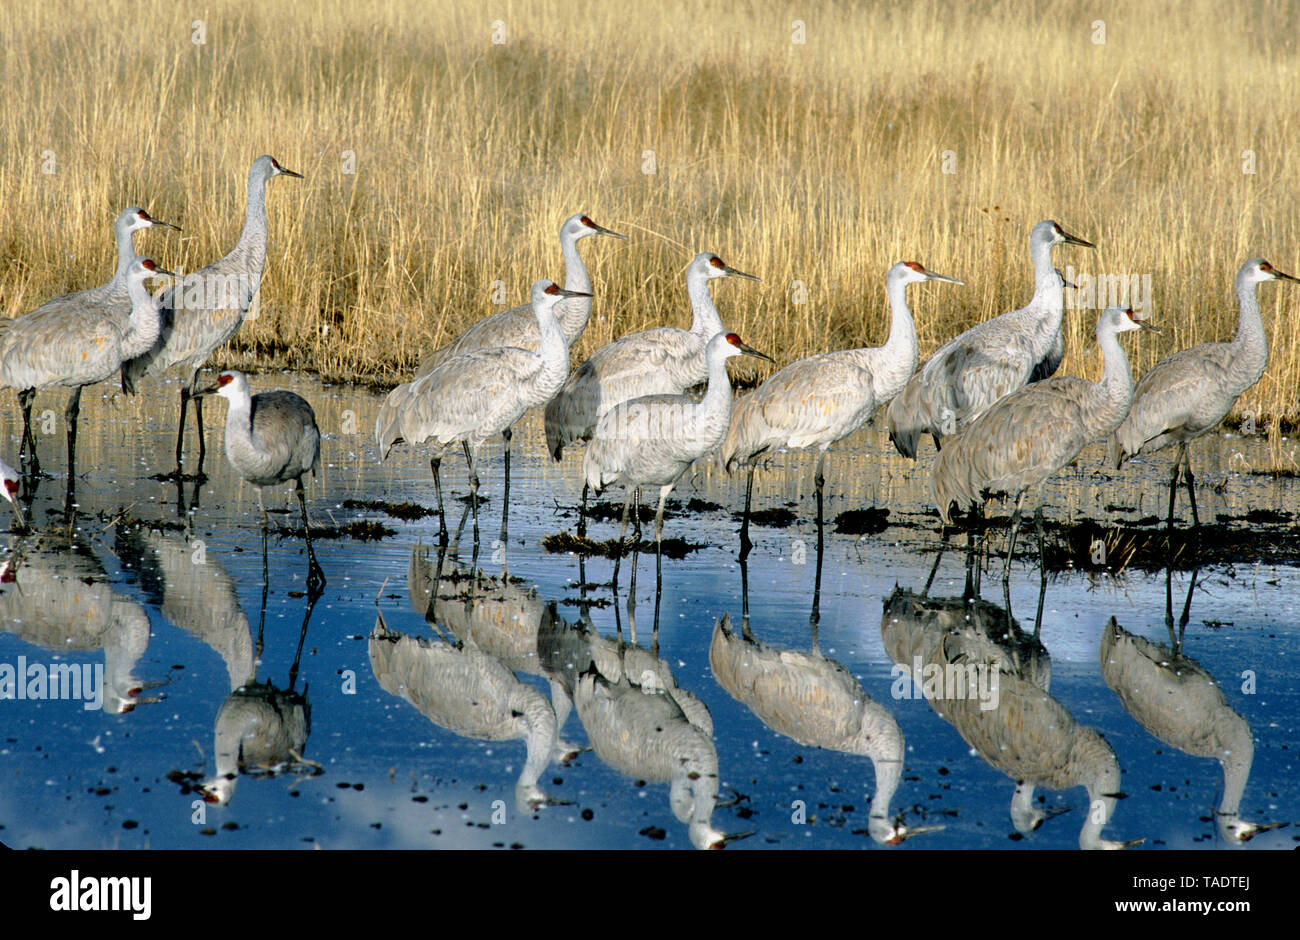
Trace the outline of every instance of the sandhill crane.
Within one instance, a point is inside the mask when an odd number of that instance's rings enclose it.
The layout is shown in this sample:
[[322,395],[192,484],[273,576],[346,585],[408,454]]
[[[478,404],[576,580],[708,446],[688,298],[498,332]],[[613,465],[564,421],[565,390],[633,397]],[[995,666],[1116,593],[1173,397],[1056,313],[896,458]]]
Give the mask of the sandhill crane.
[[[1116,842],[1100,838],[1120,795],[1120,768],[1113,750],[1095,730],[1078,724],[1070,713],[1044,689],[1023,677],[1008,658],[982,659],[991,644],[979,631],[952,632],[950,625],[971,610],[965,598],[925,599],[898,590],[885,604],[881,622],[882,640],[891,659],[924,690],[929,704],[988,763],[1017,782],[1010,809],[1014,827],[1021,832],[1032,832],[1050,815],[1034,805],[1033,792],[1037,786],[1060,790],[1082,785],[1087,789],[1090,803],[1078,840],[1082,849],[1126,849],[1144,841]],[[970,669],[981,665],[992,672],[986,691],[997,690],[990,697],[970,693]],[[999,610],[993,619],[1005,628],[1011,616]],[[925,672],[933,670],[942,678],[923,681]],[[913,674],[919,657],[924,675]],[[1019,637],[1019,627],[1012,621],[1012,632]]]
[[1264,372],[1269,354],[1257,296],[1257,285],[1268,280],[1300,280],[1276,269],[1263,258],[1254,258],[1244,263],[1235,279],[1240,310],[1237,330],[1232,342],[1205,343],[1175,353],[1159,361],[1137,384],[1131,410],[1109,441],[1109,458],[1115,469],[1136,454],[1153,452],[1174,444],[1178,445],[1170,486],[1168,526],[1172,528],[1180,466],[1185,468],[1185,476],[1194,524],[1199,526],[1188,444],[1217,427],[1235,405],[1239,396],[1256,384]]
[[1031,232],[1029,242],[1036,283],[1034,296],[1026,306],[975,325],[937,350],[888,407],[890,438],[902,455],[915,459],[920,435],[930,433],[938,447],[940,439],[961,429],[998,399],[1035,379],[1052,374],[1063,353],[1060,326],[1063,313],[1063,279],[1052,266],[1051,249],[1057,244],[1069,244],[1096,247],[1091,243],[1066,232],[1055,221],[1048,220],[1038,223]]
[[1224,771],[1224,787],[1215,820],[1224,840],[1238,845],[1279,824],[1256,824],[1240,819],[1239,807],[1248,779],[1254,756],[1253,734],[1247,720],[1230,706],[1221,687],[1199,663],[1183,654],[1180,648],[1158,644],[1126,631],[1111,617],[1103,633],[1099,653],[1102,676],[1128,712],[1146,730],[1162,742],[1194,756],[1217,759]]
[[[556,304],[554,311],[568,346],[572,347],[584,331],[590,315],[592,283],[578,248],[578,241],[588,236],[601,235],[627,240],[626,236],[602,227],[580,212],[566,219],[560,229],[559,236],[565,262],[565,289],[575,293]],[[452,342],[430,354],[420,365],[415,374],[417,380],[451,358],[481,349],[508,347],[536,350],[541,340],[536,318],[530,302],[479,320]]]
[[17,517],[20,531],[25,530],[27,526],[25,515],[18,499],[21,477],[15,470],[2,460],[0,460],[0,495],[10,502]]
[[622,402],[599,420],[584,456],[583,472],[586,485],[598,492],[615,483],[623,483],[627,490],[622,516],[620,546],[625,535],[634,491],[643,486],[658,486],[660,491],[655,523],[657,564],[661,563],[661,542],[665,501],[672,488],[695,460],[716,449],[727,432],[732,404],[732,393],[725,363],[731,357],[747,355],[772,361],[770,357],[745,344],[736,333],[717,333],[706,346],[708,386],[703,399],[697,402],[685,394],[657,394]]
[[931,280],[962,284],[959,280],[929,271],[917,262],[898,262],[887,272],[886,285],[892,317],[888,341],[881,347],[830,352],[800,360],[777,371],[756,390],[736,403],[720,456],[728,473],[737,464],[748,464],[746,499],[741,532],[742,553],[750,546],[748,527],[754,470],[759,460],[777,448],[819,447],[815,473],[818,525],[822,523],[823,470],[827,449],[866,423],[878,409],[901,391],[916,369],[917,342],[914,324],[906,302],[906,285]]
[[241,478],[257,487],[262,531],[267,531],[268,523],[262,488],[294,481],[301,510],[310,566],[309,584],[325,585],[325,578],[314,556],[302,477],[308,473],[318,475],[320,460],[320,435],[312,405],[296,394],[283,389],[251,395],[246,377],[238,371],[221,372],[215,384],[199,394],[215,393],[229,401],[225,435],[225,448],[228,461]]
[[[1006,591],[1024,495],[1074,460],[1089,442],[1107,437],[1126,416],[1133,396],[1133,382],[1126,356],[1118,341],[1118,333],[1137,330],[1156,331],[1148,322],[1135,319],[1133,310],[1114,306],[1102,311],[1095,333],[1104,357],[1104,374],[1099,384],[1076,377],[1057,377],[1034,383],[998,400],[965,429],[949,439],[936,458],[930,480],[932,498],[945,525],[949,523],[952,503],[962,506],[981,505],[991,494],[1014,495],[1016,500],[1003,576]],[[1041,553],[1043,549],[1041,499],[1035,510]]]
[[178,226],[154,218],[142,208],[133,206],[121,211],[114,226],[118,260],[113,278],[104,284],[91,288],[64,294],[45,303],[32,312],[37,312],[60,308],[69,308],[83,314],[87,312],[107,313],[119,316],[124,324],[131,312],[132,303],[127,284],[127,279],[130,266],[137,256],[133,246],[133,234],[145,228],[159,226],[181,231]]
[[557,730],[554,759],[559,762],[565,761],[580,749],[560,736],[572,708],[571,694],[539,655],[539,633],[547,605],[538,595],[536,586],[526,587],[507,576],[478,579],[471,593],[444,594],[446,585],[463,584],[471,579],[471,570],[459,564],[455,554],[440,548],[436,558],[430,559],[428,546],[417,545],[412,547],[408,565],[408,593],[412,607],[429,622],[501,661],[503,665],[514,672],[545,677],[549,683]]
[[708,379],[705,347],[712,337],[725,331],[707,286],[710,280],[722,277],[758,278],[728,266],[716,254],[705,252],[696,256],[686,270],[686,284],[692,308],[691,330],[663,327],[627,335],[600,348],[574,372],[546,409],[544,422],[548,449],[554,459],[560,461],[565,445],[590,439],[599,420],[614,407],[622,402],[650,395],[682,393]]
[[429,721],[458,735],[477,740],[500,741],[525,739],[528,753],[515,785],[515,802],[519,812],[532,812],[537,806],[551,802],[538,785],[538,780],[553,756],[557,732],[556,716],[548,700],[536,689],[522,682],[495,657],[477,648],[471,639],[459,645],[389,631],[381,613],[369,638],[369,656],[374,674],[382,689],[413,704]]
[[[147,648],[151,637],[149,616],[142,606],[113,588],[101,562],[81,536],[51,532],[17,540],[9,557],[0,566],[0,630],[63,655],[104,650],[103,685],[95,688],[103,708],[114,715],[129,712],[137,705],[156,703],[158,698],[140,698],[145,687],[157,684],[140,681],[132,672]],[[89,696],[93,690],[83,685],[83,693]],[[95,707],[87,700],[85,707]]]
[[637,779],[670,783],[669,804],[676,819],[687,824],[690,841],[697,849],[719,849],[738,836],[730,836],[710,825],[719,787],[717,750],[710,733],[693,724],[674,698],[657,684],[646,686],[624,672],[616,679],[609,679],[593,668],[578,677],[574,695],[576,709],[597,756],[615,770]]
[[751,710],[768,727],[802,745],[867,756],[873,761],[876,788],[871,799],[868,831],[875,842],[895,846],[910,837],[943,827],[908,828],[899,819],[890,819],[890,803],[901,779],[905,752],[903,735],[896,719],[886,707],[874,701],[843,665],[820,654],[815,642],[811,653],[767,646],[757,641],[746,627],[739,635],[732,630],[729,615],[725,615],[715,623],[709,654],[712,675],[731,696]]
[[195,540],[138,526],[119,525],[115,529],[114,551],[121,560],[123,568],[136,576],[145,601],[155,606],[170,623],[195,637],[217,652],[226,667],[231,692],[255,678],[255,651],[249,621],[240,604],[235,582],[210,547],[201,547]]
[[[542,337],[537,351],[513,347],[482,349],[449,360],[417,380],[397,386],[387,397],[376,420],[376,444],[383,460],[397,440],[415,444],[433,441],[434,449],[431,464],[439,506],[441,541],[447,541],[447,530],[441,490],[440,463],[447,449],[456,443],[463,444],[468,466],[476,541],[478,529],[476,453],[488,439],[512,427],[528,410],[550,400],[568,377],[569,351],[553,308],[564,298],[590,296],[561,288],[546,280],[538,280],[531,289],[531,306]],[[508,475],[509,438],[505,439]]]
[[147,279],[170,274],[145,258],[135,258],[128,267],[127,286],[132,302],[130,317],[124,322],[103,312],[84,311],[77,307],[59,305],[42,309],[0,324],[0,386],[17,389],[24,420],[22,454],[30,454],[32,473],[39,472],[35,439],[30,426],[31,405],[38,389],[58,385],[72,387],[65,410],[68,448],[68,494],[72,492],[75,473],[75,442],[82,387],[109,379],[125,362],[151,345],[159,335],[160,319],[158,304],[145,288]]
[[[174,475],[181,478],[186,409],[190,400],[196,396],[198,373],[209,357],[229,340],[240,327],[259,288],[265,264],[268,231],[265,204],[266,183],[277,175],[302,178],[300,174],[282,167],[272,156],[262,155],[253,162],[248,175],[245,225],[235,247],[223,258],[189,276],[162,295],[162,332],[153,346],[122,367],[122,388],[130,395],[142,377],[160,375],[173,368],[180,368],[185,379],[182,390]],[[198,472],[201,476],[205,447],[200,399],[194,402],[199,439]]]
[[214,737],[215,776],[201,784],[199,788],[206,802],[227,805],[233,797],[239,773],[277,773],[311,763],[302,756],[311,730],[311,707],[305,693],[290,689],[281,689],[270,683],[251,681],[242,685],[225,698],[217,715]]

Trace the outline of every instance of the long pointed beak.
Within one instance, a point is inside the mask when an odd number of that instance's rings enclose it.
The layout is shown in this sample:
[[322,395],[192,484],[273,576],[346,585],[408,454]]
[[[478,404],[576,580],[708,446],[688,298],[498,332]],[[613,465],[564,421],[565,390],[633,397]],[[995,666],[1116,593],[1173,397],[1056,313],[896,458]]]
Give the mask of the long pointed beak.
[[192,397],[198,397],[210,395],[216,392],[220,387],[219,383],[214,382],[209,385],[197,390],[193,393]]
[[733,276],[746,278],[761,282],[760,278],[754,275],[740,271],[728,265],[724,264],[722,270],[727,276]]
[[746,355],[752,356],[766,360],[775,364],[775,360],[771,357],[753,348],[742,342],[737,347]]
[[155,267],[155,269],[151,272],[151,276],[155,277],[162,276],[169,276],[174,278],[179,276],[175,272],[168,270]]
[[934,280],[952,283],[957,285],[964,286],[964,281],[927,270],[925,273],[928,280]]
[[13,497],[9,497],[12,504],[19,523],[19,529],[25,531],[28,527],[25,515],[18,500]]
[[1061,230],[1061,233],[1064,239],[1064,243],[1069,244],[1077,245],[1082,247],[1095,248],[1095,244],[1076,236]]
[[1294,281],[1300,282],[1300,278],[1280,271],[1274,268],[1273,272],[1278,279]]
[[591,297],[594,296],[590,293],[569,290],[562,288],[558,288],[558,294],[562,297]]
[[1134,321],[1138,323],[1140,331],[1157,333],[1158,334],[1162,333],[1161,329],[1156,327],[1145,321]]
[[152,226],[157,226],[166,227],[179,232],[183,231],[180,227],[174,224],[160,220],[155,218],[151,218],[151,222]]
[[302,174],[288,169],[280,166],[280,172],[281,174],[296,178],[304,178]]
[[628,236],[603,227],[593,222],[590,227],[598,234],[614,237],[623,240],[629,240]]

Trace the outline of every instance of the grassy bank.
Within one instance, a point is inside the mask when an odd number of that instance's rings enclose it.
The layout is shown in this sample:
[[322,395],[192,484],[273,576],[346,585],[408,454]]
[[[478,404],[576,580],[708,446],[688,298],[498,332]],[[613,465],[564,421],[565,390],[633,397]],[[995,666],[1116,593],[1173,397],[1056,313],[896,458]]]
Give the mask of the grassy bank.
[[[186,229],[182,237],[146,231],[140,244],[167,266],[191,270],[226,252],[240,231],[247,164],[266,151],[308,179],[275,181],[269,196],[272,239],[260,310],[221,358],[225,364],[314,370],[343,380],[398,381],[423,354],[492,310],[493,281],[517,304],[537,276],[563,276],[555,233],[563,217],[580,210],[633,240],[584,242],[598,291],[595,315],[575,357],[626,331],[689,320],[682,275],[692,254],[707,249],[764,280],[715,286],[726,322],[781,363],[829,348],[883,341],[887,327],[882,274],[894,260],[916,259],[969,285],[913,289],[923,355],[966,326],[1024,302],[1031,290],[1026,234],[1044,216],[1098,243],[1098,250],[1058,249],[1060,266],[1110,275],[1150,275],[1152,315],[1165,334],[1133,344],[1135,371],[1176,348],[1232,335],[1237,315],[1231,280],[1242,260],[1260,254],[1288,272],[1300,267],[1298,12],[1289,4],[1064,3],[872,4],[670,1],[655,8],[593,2],[500,3],[490,15],[470,0],[326,0],[313,8],[236,0],[182,10],[164,2],[108,0],[88,14],[79,3],[18,0],[0,24],[0,193],[0,316],[18,315],[58,292],[100,282],[113,264],[110,221],[132,202]],[[1274,355],[1263,381],[1239,403],[1266,432],[1275,421],[1300,417],[1300,291],[1283,284],[1260,289]],[[1066,372],[1098,375],[1092,310],[1068,313]]]

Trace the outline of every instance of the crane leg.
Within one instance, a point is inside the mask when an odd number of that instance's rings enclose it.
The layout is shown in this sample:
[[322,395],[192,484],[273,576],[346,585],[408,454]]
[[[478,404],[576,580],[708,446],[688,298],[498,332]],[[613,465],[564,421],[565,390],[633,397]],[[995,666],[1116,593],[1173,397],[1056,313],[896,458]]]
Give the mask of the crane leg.
[[816,465],[814,480],[816,493],[817,515],[817,521],[819,536],[819,548],[821,540],[821,533],[823,522],[824,465],[826,450],[821,450]]
[[621,519],[620,533],[615,549],[615,560],[613,578],[613,586],[616,595],[619,569],[629,518],[629,513],[635,488],[628,485]]
[[1004,597],[1009,614],[1010,606],[1009,584],[1011,565],[1015,547],[1016,539],[1021,520],[1021,497],[1018,497],[1012,516],[1008,544],[1007,556],[1005,561],[1003,575]]
[[632,514],[633,520],[633,538],[638,545],[642,539],[642,528],[640,514],[639,491],[639,487],[634,489],[633,496]]
[[1044,522],[1041,504],[1035,511],[1035,520],[1037,529],[1039,545],[1040,575],[1040,591],[1035,622],[1035,637],[1039,634],[1047,584],[1047,574],[1045,554]]
[[662,535],[666,498],[674,486],[670,485],[661,487],[659,501],[655,519],[656,545],[656,567],[658,576],[661,577],[662,546]]
[[190,395],[189,386],[182,386],[180,393],[180,417],[175,451],[176,467],[175,473],[179,479],[182,475],[182,464],[185,424]]
[[303,519],[304,532],[309,560],[308,587],[317,591],[325,586],[326,579],[314,553],[310,531],[310,524],[306,505],[304,487],[300,476],[296,482],[296,491],[300,506]]
[[752,543],[749,536],[749,520],[751,509],[753,482],[755,465],[751,464],[748,471],[746,489],[745,502],[742,519],[742,524],[740,534],[740,555],[742,559],[746,558],[752,548]]
[[75,487],[75,457],[77,428],[82,390],[82,386],[76,386],[70,395],[65,410],[65,422],[67,426],[68,474],[66,492],[67,502],[70,510]]
[[445,546],[448,542],[448,531],[446,523],[440,475],[440,469],[441,457],[432,457],[431,462],[431,468],[434,479],[437,499],[440,525],[439,544]]
[[[203,396],[195,395],[191,388],[191,394],[197,426],[199,447],[198,463],[194,477],[197,482],[206,482],[206,476],[203,471],[206,453],[205,440],[202,412]],[[194,377],[197,381],[197,371]]]
[[936,558],[922,592],[923,597],[927,596],[937,573],[938,568],[949,540],[950,534],[949,526],[941,522],[941,539],[940,546],[936,554]]
[[470,500],[473,516],[473,537],[476,546],[479,542],[478,500],[477,496],[479,481],[472,452],[467,441],[463,445],[464,453],[467,461],[471,493]]
[[1174,512],[1177,490],[1182,462],[1186,451],[1186,442],[1180,442],[1175,457],[1170,485],[1167,527],[1172,531],[1174,524]]
[[814,652],[817,648],[817,626],[820,620],[820,596],[823,562],[823,543],[824,529],[820,509],[821,501],[819,488],[818,495],[818,501],[819,505],[818,520],[817,552],[815,574],[815,581],[812,606],[810,617],[810,624],[812,631]]
[[577,534],[579,538],[585,538],[586,534],[586,512],[589,488],[588,484],[584,482],[582,490],[579,521],[578,520]]
[[266,510],[264,504],[264,497],[262,488],[258,486],[258,499],[261,522],[261,528],[265,533],[269,526]]
[[1184,481],[1187,487],[1193,520],[1193,527],[1199,527],[1199,521],[1196,504],[1194,482],[1194,478],[1190,464],[1190,448],[1185,443],[1183,448],[1184,464]]
[[504,462],[504,477],[503,498],[502,519],[500,537],[503,549],[507,540],[510,480],[510,467],[512,431],[509,427],[502,431],[505,451]]
[[[31,427],[31,410],[36,392],[36,389],[28,389],[19,393],[19,400],[22,408],[24,424],[23,437],[20,453],[21,461],[24,465],[23,471],[25,476],[29,475],[34,476],[40,473],[40,467],[37,455],[36,442]],[[30,467],[27,466],[30,458]]]
[[744,555],[739,559],[742,581],[742,636],[746,639],[753,641],[753,637],[750,626],[748,580],[747,565],[747,559]]

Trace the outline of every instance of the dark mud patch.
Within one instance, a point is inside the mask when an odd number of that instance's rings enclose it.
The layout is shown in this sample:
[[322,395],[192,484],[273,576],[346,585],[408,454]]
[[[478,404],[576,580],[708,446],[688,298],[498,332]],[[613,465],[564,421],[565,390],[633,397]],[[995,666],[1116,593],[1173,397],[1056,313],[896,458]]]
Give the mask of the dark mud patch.
[[890,512],[889,508],[871,507],[866,509],[850,510],[840,513],[834,520],[837,532],[849,534],[878,534],[888,528]]
[[[720,504],[694,497],[684,504],[679,500],[670,498],[665,504],[665,516],[714,512],[724,509]],[[587,506],[586,517],[588,521],[605,521],[622,522],[623,502],[592,502]],[[657,500],[637,505],[636,515],[642,523],[653,522],[657,508]],[[629,518],[633,517],[629,511]]]
[[[371,520],[356,520],[345,524],[327,526],[313,525],[311,529],[312,540],[334,540],[348,538],[360,541],[377,541],[397,535],[397,530],[382,523]],[[279,528],[276,534],[282,537],[303,538],[305,534],[303,528]]]
[[438,511],[409,502],[395,503],[379,500],[360,500],[348,498],[344,500],[342,504],[343,509],[382,512],[391,517],[407,522],[438,515]]
[[[620,544],[618,539],[599,541],[562,532],[546,536],[542,541],[542,547],[549,553],[573,553],[589,557],[602,557],[613,559],[620,555]],[[703,543],[693,543],[678,537],[662,539],[662,555],[674,559],[683,559],[690,553],[706,547]],[[654,555],[657,547],[653,541],[643,540],[639,543],[631,541],[623,542],[621,554],[625,557],[635,552]]]
[[[774,528],[787,528],[795,524],[798,520],[798,515],[790,509],[785,507],[774,507],[750,512],[750,521],[752,525]],[[733,521],[743,522],[743,512],[739,511],[731,513]]]
[[[1079,570],[1118,573],[1127,570],[1157,572],[1169,567],[1185,570],[1207,565],[1252,564],[1266,559],[1271,564],[1300,564],[1300,531],[1290,527],[1258,528],[1204,524],[1199,529],[1176,528],[1171,532],[1162,526],[1147,528],[1108,526],[1089,520],[1073,526],[1047,525],[1046,562],[1049,571]],[[1022,530],[1017,547],[1032,556],[1037,553],[1036,538],[1032,525]]]

